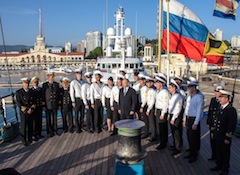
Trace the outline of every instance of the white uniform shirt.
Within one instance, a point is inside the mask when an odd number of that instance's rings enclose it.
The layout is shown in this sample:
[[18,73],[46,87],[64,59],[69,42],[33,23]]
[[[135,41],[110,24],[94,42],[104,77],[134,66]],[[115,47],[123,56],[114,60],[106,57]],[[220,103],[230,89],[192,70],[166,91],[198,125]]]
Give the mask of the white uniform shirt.
[[139,94],[140,92],[140,83],[139,82],[135,82],[132,87],[136,92],[136,94]]
[[113,107],[114,100],[116,103],[119,103],[119,95],[120,89],[123,87],[114,86],[112,89],[111,93],[110,102],[110,106]]
[[103,107],[106,107],[106,103],[105,100],[106,102],[105,98],[110,98],[111,96],[111,92],[113,87],[109,87],[108,85],[106,86],[104,86],[102,92],[102,101]]
[[153,88],[149,88],[147,94],[147,112],[151,112],[149,111],[152,110],[154,106],[156,98],[156,92]]
[[193,96],[189,95],[188,96],[186,102],[186,107],[184,112],[183,121],[186,121],[186,116],[196,117],[194,123],[196,125],[198,125],[199,121],[201,120],[203,116],[204,106],[204,97],[203,95],[199,90],[198,93]]
[[87,101],[90,100],[90,88],[91,84],[87,83],[85,83],[82,85],[81,94],[82,92],[82,97],[84,105],[87,106],[88,105]]
[[167,113],[168,109],[169,97],[169,93],[167,89],[163,87],[160,91],[157,90],[156,96],[156,100],[155,107],[156,109],[160,109],[162,110],[161,112],[161,116],[163,116]]
[[144,107],[147,103],[147,95],[148,89],[146,85],[145,85],[141,87],[140,90],[140,94],[139,99],[140,97],[139,101],[141,104],[141,108],[145,108]]
[[72,80],[70,84],[70,96],[73,103],[75,103],[75,98],[82,98],[81,89],[83,84],[84,84],[83,80],[80,80],[80,81],[76,79],[74,80]]
[[184,90],[182,89],[177,89],[177,92],[181,95],[183,102],[183,106],[186,99],[186,94]]
[[94,100],[97,99],[102,99],[102,92],[104,85],[105,87],[104,83],[100,82],[102,83],[99,84],[95,82],[91,84],[90,89],[90,97],[92,106],[94,104]]
[[182,108],[182,96],[178,93],[177,92],[171,96],[169,102],[169,114],[173,114],[172,118],[171,120],[173,121],[178,117],[181,112]]

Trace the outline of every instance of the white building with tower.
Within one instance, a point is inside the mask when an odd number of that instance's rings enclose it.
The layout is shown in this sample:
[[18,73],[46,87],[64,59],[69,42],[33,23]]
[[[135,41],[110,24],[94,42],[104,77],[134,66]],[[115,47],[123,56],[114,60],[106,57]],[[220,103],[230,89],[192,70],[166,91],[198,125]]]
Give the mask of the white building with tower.
[[97,47],[102,47],[102,33],[98,31],[90,31],[92,32],[88,32],[86,35],[86,53],[87,55],[93,50]]
[[231,47],[234,48],[240,48],[240,36],[232,36],[231,41]]
[[69,52],[68,53],[72,51],[72,44],[70,42],[66,42],[65,45],[65,52]]

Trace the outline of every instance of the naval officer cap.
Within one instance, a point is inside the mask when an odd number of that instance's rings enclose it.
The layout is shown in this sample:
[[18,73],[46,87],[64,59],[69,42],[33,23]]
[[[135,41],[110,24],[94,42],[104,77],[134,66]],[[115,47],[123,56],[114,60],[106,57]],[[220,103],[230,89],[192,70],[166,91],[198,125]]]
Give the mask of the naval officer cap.
[[143,73],[139,73],[138,75],[139,79],[145,80],[146,78],[146,77]]
[[220,97],[231,97],[232,96],[231,92],[225,90],[221,90],[219,91],[220,93]]
[[155,77],[156,81],[156,82],[160,82],[166,84],[166,80],[158,76]]
[[155,77],[159,77],[165,80],[166,82],[167,78],[166,75],[162,73],[155,73],[155,75],[154,73]]
[[21,78],[21,81],[25,83],[30,83],[31,79],[27,77],[23,77],[25,78]]
[[154,82],[154,79],[148,76],[146,76],[146,82]]
[[39,77],[35,76],[31,79],[32,84],[33,83],[35,83],[39,82]]
[[217,84],[214,84],[214,90],[215,92],[219,92],[220,90],[224,90],[224,89],[221,85]]
[[77,68],[74,72],[77,74],[82,74],[82,69],[80,67],[78,70]]
[[102,72],[98,70],[97,69],[94,73],[95,77],[96,75],[100,75],[102,78]]
[[61,80],[62,83],[69,83],[70,81],[70,79],[66,77],[63,77]]
[[120,68],[119,70],[119,74],[121,72],[125,74],[126,74],[126,70],[122,68]]
[[198,82],[199,83],[197,79],[193,77],[189,77],[189,81],[187,81],[188,86],[198,86]]
[[93,74],[91,73],[93,72],[87,72],[83,75],[87,78],[91,78]]
[[177,88],[175,89],[179,89],[179,86],[174,79],[171,79],[170,81],[170,85],[173,85]]
[[125,76],[121,74],[117,74],[116,78],[117,76],[117,79],[121,79],[121,80],[125,79]]
[[183,82],[183,79],[180,77],[176,75],[175,76],[173,79],[176,80],[178,80],[182,82]]
[[47,76],[55,76],[55,73],[53,72],[47,72]]

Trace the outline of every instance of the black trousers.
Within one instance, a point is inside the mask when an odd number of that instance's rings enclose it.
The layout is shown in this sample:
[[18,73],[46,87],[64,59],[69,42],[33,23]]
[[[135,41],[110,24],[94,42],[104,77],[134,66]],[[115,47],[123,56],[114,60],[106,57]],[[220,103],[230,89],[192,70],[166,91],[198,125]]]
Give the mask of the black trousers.
[[46,112],[46,118],[47,134],[48,134],[52,133],[57,132],[57,109],[47,109]]
[[93,129],[94,125],[93,127],[93,123],[94,111],[92,107],[91,108],[91,103],[89,99],[87,102],[89,107],[90,108],[86,110],[86,124],[87,130],[89,130]]
[[229,170],[230,164],[229,166],[230,158],[230,152],[231,142],[230,144],[226,144],[225,145],[224,140],[215,140],[216,146],[217,166],[221,168],[223,169],[221,170],[228,172]]
[[111,120],[112,122],[113,118],[113,111],[111,109],[110,102],[110,98],[105,98],[107,111],[107,118]]
[[76,130],[79,131],[84,127],[84,115],[85,107],[82,99],[78,98],[75,99],[76,105],[75,109],[74,107],[75,116],[75,120]]
[[168,125],[167,118],[168,114],[167,112],[164,116],[164,119],[162,120],[160,120],[161,111],[163,110],[160,109],[156,109],[156,121],[157,135],[157,139],[161,142],[159,143],[163,146],[167,146],[166,145],[168,141]]
[[145,124],[144,129],[143,127],[144,135],[148,135],[149,133],[149,123],[148,116],[146,114],[147,109],[147,105],[145,105],[143,109],[143,112],[141,114],[143,120]]
[[33,113],[33,133],[34,137],[40,136],[42,131],[42,107],[37,106]]
[[103,121],[103,107],[100,99],[95,99],[94,104],[94,127],[96,128],[93,128],[97,131],[100,131],[101,129],[101,128]]
[[[65,132],[68,131],[72,131],[73,129],[73,117],[72,110],[68,110],[68,111],[63,109],[62,112],[63,125],[63,129]],[[68,122],[67,120],[68,117]]]
[[213,131],[210,130],[210,144],[211,146],[212,154],[211,158],[215,159],[216,157],[216,142],[213,135]]
[[114,101],[113,104],[114,109],[113,112],[113,121],[112,122],[114,123],[120,120],[120,115],[118,111],[119,109],[119,104],[118,106],[117,102]]
[[[170,126],[173,138],[173,142],[176,150],[180,151],[182,146],[182,118],[181,116],[177,116],[179,117],[175,119],[174,125],[170,124]],[[173,115],[171,113],[170,116],[170,121]]]
[[20,112],[21,122],[20,132],[21,140],[23,143],[24,144],[28,141],[32,142],[30,141],[32,141],[33,131],[33,120],[32,115],[25,114],[22,112]]
[[187,117],[187,135],[190,151],[190,156],[194,158],[198,157],[197,156],[197,153],[200,149],[200,121],[197,128],[197,130],[192,130],[192,126],[194,123],[195,117]]

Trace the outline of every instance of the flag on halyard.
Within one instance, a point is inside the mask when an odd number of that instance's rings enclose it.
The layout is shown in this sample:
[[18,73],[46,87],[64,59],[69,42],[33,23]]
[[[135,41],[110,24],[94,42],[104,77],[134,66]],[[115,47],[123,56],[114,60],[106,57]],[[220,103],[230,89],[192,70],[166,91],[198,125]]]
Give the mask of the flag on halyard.
[[238,6],[238,4],[240,0],[216,0],[215,8],[214,9],[213,16],[217,16],[218,17],[231,19],[235,20],[236,14],[236,10]]
[[[201,20],[197,15],[184,5],[177,1],[173,0],[169,1],[170,31],[169,30],[170,37],[170,52],[180,53],[191,59],[202,62],[203,58],[207,58],[207,62],[220,65],[222,64],[224,52],[225,47],[211,47],[215,44],[209,41],[215,41],[215,39],[210,35],[208,30]],[[167,26],[166,22],[167,10],[167,4],[164,0],[164,8],[163,6],[164,11],[163,16],[164,16],[162,46],[165,51],[167,48]],[[218,41],[222,43],[224,42]]]

